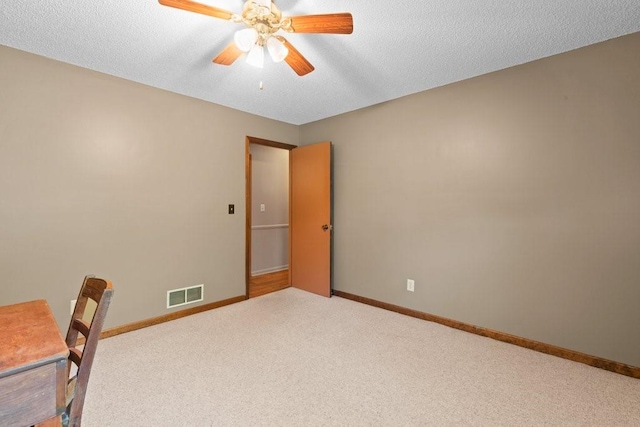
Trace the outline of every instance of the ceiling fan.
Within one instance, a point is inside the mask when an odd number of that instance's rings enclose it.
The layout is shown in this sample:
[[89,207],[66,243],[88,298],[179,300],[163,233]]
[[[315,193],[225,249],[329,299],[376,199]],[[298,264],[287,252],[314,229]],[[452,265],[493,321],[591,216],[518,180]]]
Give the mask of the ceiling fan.
[[264,47],[266,46],[271,58],[276,62],[285,61],[300,77],[314,71],[314,66],[281,35],[277,34],[280,30],[291,33],[308,33],[349,34],[353,33],[353,19],[351,13],[341,13],[316,15],[284,16],[272,0],[249,0],[245,2],[241,15],[215,7],[188,0],[159,0],[159,4],[231,21],[235,23],[244,23],[248,28],[236,32],[233,40],[212,62],[222,65],[230,65],[245,52],[247,52],[247,63],[262,68],[264,60]]

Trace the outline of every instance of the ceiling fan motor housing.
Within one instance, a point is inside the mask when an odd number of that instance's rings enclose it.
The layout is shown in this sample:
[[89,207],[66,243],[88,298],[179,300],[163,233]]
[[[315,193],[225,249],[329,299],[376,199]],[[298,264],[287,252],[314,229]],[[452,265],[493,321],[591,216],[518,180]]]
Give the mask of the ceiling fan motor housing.
[[282,14],[278,7],[271,0],[248,0],[244,5],[242,15],[243,21],[246,25],[255,28],[262,36],[267,36],[279,30],[281,27]]

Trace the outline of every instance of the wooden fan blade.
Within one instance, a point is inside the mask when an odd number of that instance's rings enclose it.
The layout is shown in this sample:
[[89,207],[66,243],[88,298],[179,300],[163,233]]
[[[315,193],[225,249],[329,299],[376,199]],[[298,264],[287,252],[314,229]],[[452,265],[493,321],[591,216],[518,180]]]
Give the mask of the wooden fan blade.
[[222,9],[188,0],[159,0],[159,4],[163,5],[189,11],[214,17],[227,20],[231,19],[233,13]]
[[288,55],[284,58],[287,63],[299,76],[303,76],[313,71],[314,71],[314,67],[296,48],[283,37],[279,36],[277,38],[284,43],[288,50]]
[[217,57],[213,59],[214,63],[222,65],[231,65],[237,59],[241,56],[243,52],[236,46],[235,42],[231,42]]
[[340,13],[336,14],[310,15],[295,16],[290,17],[291,23],[290,27],[293,32],[300,33],[321,33],[344,34],[351,34],[353,31],[353,19],[351,13]]

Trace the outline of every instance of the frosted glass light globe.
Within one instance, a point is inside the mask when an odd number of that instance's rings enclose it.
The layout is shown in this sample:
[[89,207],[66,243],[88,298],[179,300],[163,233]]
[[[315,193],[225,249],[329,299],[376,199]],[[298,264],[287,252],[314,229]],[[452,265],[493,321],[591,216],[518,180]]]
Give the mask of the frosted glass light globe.
[[240,30],[235,33],[234,38],[235,43],[238,48],[239,49],[244,52],[249,52],[256,43],[258,39],[258,32],[253,28],[245,28],[247,29]]
[[274,62],[280,62],[285,59],[288,54],[288,48],[284,44],[284,43],[275,37],[269,37],[266,44],[270,55]]
[[263,68],[264,64],[264,50],[262,46],[255,44],[251,49],[247,57],[246,62],[251,65],[259,68]]

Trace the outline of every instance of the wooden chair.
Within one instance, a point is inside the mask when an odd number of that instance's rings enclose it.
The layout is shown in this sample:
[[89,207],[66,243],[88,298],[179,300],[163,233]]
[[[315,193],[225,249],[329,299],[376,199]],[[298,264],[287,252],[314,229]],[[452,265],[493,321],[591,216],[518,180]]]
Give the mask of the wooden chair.
[[[38,427],[68,426],[73,427],[79,427],[81,423],[82,411],[90,372],[101,331],[112,296],[113,291],[111,282],[91,276],[86,276],[77,299],[75,307],[70,323],[66,338],[66,343],[69,348],[69,356],[67,366],[68,378],[72,372],[71,367],[72,362],[78,370],[68,380],[66,393],[66,410],[62,415],[39,424]],[[86,318],[87,304],[89,300],[93,300],[96,304],[94,313],[88,321]]]

